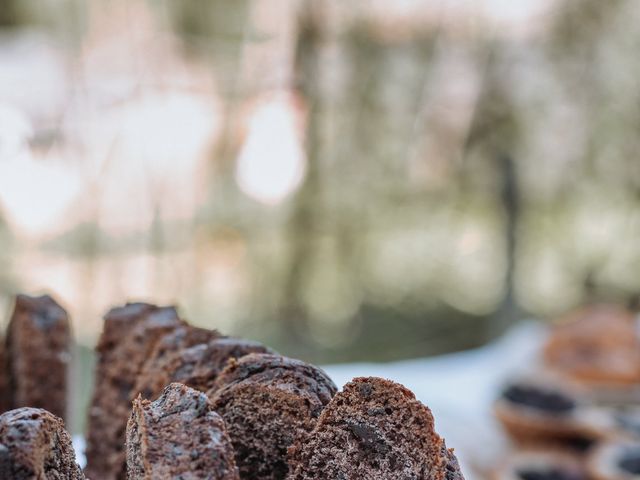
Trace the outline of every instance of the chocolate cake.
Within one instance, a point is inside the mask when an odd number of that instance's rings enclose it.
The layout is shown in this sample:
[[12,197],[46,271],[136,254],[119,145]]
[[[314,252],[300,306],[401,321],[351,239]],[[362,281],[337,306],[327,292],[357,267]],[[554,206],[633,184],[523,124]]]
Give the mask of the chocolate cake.
[[434,431],[434,421],[430,410],[416,399],[412,392],[399,384],[379,378],[356,378],[345,386],[343,391],[337,394],[322,413],[313,431],[290,449],[290,470],[287,480],[328,479],[357,480],[364,479],[407,480],[464,480],[455,456],[446,446],[444,440]]
[[236,462],[242,479],[261,480],[266,479],[283,480],[288,474],[287,450],[312,430],[322,411],[336,392],[336,387],[327,375],[318,368],[300,361],[273,354],[249,354],[237,360],[232,359],[220,375],[209,393],[214,409],[223,417],[236,452]]
[[[173,382],[181,383],[203,392],[209,391],[213,386],[214,382],[227,363],[230,358],[238,358],[251,353],[273,353],[270,349],[259,343],[237,338],[215,338],[207,342],[189,346],[188,342],[182,341],[173,351],[169,351],[165,348],[166,342],[161,342],[160,348],[156,347],[155,351],[150,360],[146,363],[135,387],[135,391],[140,393],[144,399],[155,399],[167,385]],[[185,327],[178,330],[174,333],[166,336],[175,338],[179,332],[189,327]]]
[[104,327],[97,346],[97,361],[94,392],[89,411],[87,439],[87,460],[86,475],[93,480],[113,480],[126,478],[125,433],[127,421],[131,410],[131,403],[134,398],[134,387],[141,369],[162,336],[185,324],[178,317],[176,310],[172,307],[160,307],[143,303],[135,303],[113,309],[104,317]]
[[70,436],[66,431],[62,420],[44,409],[24,407],[6,412],[0,416],[0,478],[7,480],[46,480],[50,479],[79,480],[85,478],[76,462]]
[[172,380],[166,381],[167,376],[165,372],[166,366],[172,359],[184,350],[197,345],[204,344],[221,336],[218,331],[205,329],[185,324],[164,335],[158,340],[149,357],[143,364],[133,390],[135,397],[139,394],[145,399],[155,399]]
[[222,418],[214,411],[206,395],[179,383],[173,383],[167,387],[156,401],[152,402],[138,398],[134,401],[132,414],[128,422],[126,435],[128,480],[183,479],[238,480],[238,473],[234,459],[234,452]]
[[68,315],[49,295],[37,297],[18,295],[15,301],[15,308],[8,327],[7,344],[7,354],[11,399],[11,408],[26,407],[36,407],[43,408],[60,417],[65,418],[67,405],[67,387],[70,358],[71,336]]

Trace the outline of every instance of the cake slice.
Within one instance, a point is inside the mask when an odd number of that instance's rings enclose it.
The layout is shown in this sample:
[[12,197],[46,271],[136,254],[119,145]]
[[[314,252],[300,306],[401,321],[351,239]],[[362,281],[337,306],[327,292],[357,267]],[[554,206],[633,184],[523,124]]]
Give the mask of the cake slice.
[[138,398],[134,401],[132,413],[127,426],[126,437],[128,480],[179,479],[238,480],[238,473],[234,459],[234,452],[222,418],[213,411],[211,404],[205,394],[178,383],[173,383],[167,387],[156,401],[152,402]]
[[68,371],[70,360],[71,336],[68,316],[64,309],[52,298],[47,295],[36,297],[19,294],[16,298],[14,311],[9,323],[7,341],[7,357],[9,369],[10,395],[11,408],[26,407],[34,407],[43,408],[62,418],[66,417]]
[[201,344],[205,344],[222,336],[217,330],[211,330],[193,326],[188,324],[185,324],[165,334],[157,341],[151,353],[144,363],[141,370],[141,375],[151,375],[162,370],[164,366],[171,358],[185,349]]
[[273,354],[250,354],[230,362],[219,376],[209,394],[214,408],[224,419],[236,453],[236,462],[242,479],[261,480],[266,479],[281,480],[288,474],[287,449],[312,430],[320,414],[336,392],[336,387],[330,379],[321,369],[300,361]]
[[[251,353],[273,353],[270,349],[259,343],[243,339],[231,338],[214,338],[208,342],[189,346],[187,342],[183,342],[174,350],[170,352],[160,353],[157,346],[154,354],[145,365],[134,390],[146,399],[155,399],[168,384],[175,382],[181,383],[203,392],[209,391],[220,373],[231,358],[239,358]],[[174,333],[167,337],[175,337]]]
[[162,336],[157,342],[148,358],[144,362],[133,390],[134,396],[141,395],[143,399],[155,399],[171,381],[164,381],[166,365],[176,356],[186,349],[198,345],[205,344],[222,336],[217,330],[204,329],[185,324]]
[[160,307],[143,303],[135,303],[112,309],[104,318],[104,326],[97,348],[97,361],[94,392],[89,411],[86,454],[87,458],[86,476],[94,480],[113,480],[126,478],[125,432],[131,408],[131,402],[134,398],[134,386],[143,365],[162,336],[184,324],[173,307]]
[[79,480],[85,478],[76,462],[70,436],[65,429],[63,421],[46,410],[35,408],[24,407],[6,412],[0,416],[0,478],[8,480],[41,480],[50,479]]
[[290,449],[290,480],[327,479],[356,480],[372,479],[398,480],[464,480],[453,450],[447,449],[444,440],[434,431],[434,420],[430,410],[416,399],[412,392],[399,384],[379,378],[356,378],[345,386],[343,391],[337,394],[323,412],[313,431]]

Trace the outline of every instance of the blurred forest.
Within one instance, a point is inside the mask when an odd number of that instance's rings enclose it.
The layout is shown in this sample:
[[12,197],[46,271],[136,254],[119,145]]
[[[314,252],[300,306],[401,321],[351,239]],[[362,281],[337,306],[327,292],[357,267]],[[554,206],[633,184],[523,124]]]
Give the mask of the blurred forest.
[[447,352],[486,343],[520,318],[552,316],[589,299],[633,300],[640,291],[640,163],[636,157],[640,141],[640,3],[633,0],[466,1],[462,0],[207,0],[0,0],[0,306],[8,312],[13,292],[47,290],[60,298],[73,316],[80,344],[92,346],[106,308],[130,298],[179,303],[186,319],[267,342],[283,352],[314,361],[383,360]]

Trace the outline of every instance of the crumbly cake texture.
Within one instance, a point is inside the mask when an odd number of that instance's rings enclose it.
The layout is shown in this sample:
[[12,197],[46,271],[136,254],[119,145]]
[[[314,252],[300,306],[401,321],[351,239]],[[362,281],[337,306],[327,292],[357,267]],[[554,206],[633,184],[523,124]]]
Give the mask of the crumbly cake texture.
[[133,404],[133,410],[127,426],[126,436],[128,480],[178,479],[239,480],[238,471],[235,465],[233,448],[222,419],[213,409],[207,395],[178,383],[173,383],[167,387],[156,401],[152,402],[138,397]]
[[166,386],[173,381],[167,373],[167,364],[175,357],[180,355],[184,350],[197,345],[205,344],[220,337],[220,333],[215,330],[209,330],[185,324],[162,336],[157,342],[148,359],[144,362],[134,388],[135,395],[140,394],[143,399],[156,399]]
[[302,439],[313,429],[318,418],[337,390],[330,378],[319,368],[300,361],[273,354],[250,354],[229,362],[208,394],[215,409],[224,419],[236,453],[236,462],[242,479],[261,480],[283,480],[288,474],[287,449]]
[[[184,384],[202,392],[207,392],[212,388],[218,376],[231,358],[236,359],[251,353],[273,353],[270,349],[259,343],[243,339],[233,338],[220,338],[219,334],[208,342],[192,345],[184,344],[166,353],[160,354],[158,346],[155,353],[145,365],[136,385],[135,390],[141,394],[144,399],[155,399],[168,384],[175,382]],[[182,328],[175,333],[166,337],[175,337]]]
[[96,349],[97,357],[94,392],[89,411],[86,454],[87,460],[86,475],[93,480],[113,480],[126,478],[125,432],[127,423],[131,410],[131,402],[135,398],[133,390],[137,378],[143,365],[162,336],[183,325],[174,307],[160,307],[143,303],[134,303],[109,310],[104,319],[104,327]]
[[413,393],[399,384],[379,378],[356,378],[346,385],[342,391],[336,395],[322,413],[313,431],[290,449],[289,454],[291,471],[287,480],[328,479],[355,480],[464,480],[453,451],[447,448],[444,441],[434,430],[434,421],[430,410],[416,399]]
[[65,418],[67,406],[68,372],[70,361],[71,335],[68,316],[64,309],[51,297],[47,295],[37,297],[18,295],[15,300],[15,307],[8,328],[6,351],[8,366],[8,376],[10,400],[10,408],[27,407],[43,408],[60,417]]
[[0,478],[10,480],[41,480],[49,479],[80,480],[85,478],[76,462],[70,436],[65,429],[63,421],[57,417],[43,409],[25,407],[6,412],[0,416]]

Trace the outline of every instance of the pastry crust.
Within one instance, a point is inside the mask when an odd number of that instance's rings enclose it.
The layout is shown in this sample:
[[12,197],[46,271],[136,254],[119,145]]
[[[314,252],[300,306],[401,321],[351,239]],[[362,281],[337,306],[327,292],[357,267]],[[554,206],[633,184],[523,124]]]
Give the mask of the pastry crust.
[[578,449],[584,448],[605,435],[602,427],[605,423],[599,410],[591,408],[579,390],[566,385],[560,386],[543,376],[538,377],[527,377],[509,382],[494,405],[494,413],[512,439],[521,445],[531,445],[562,442],[571,445]]
[[600,304],[583,307],[570,313],[560,320],[559,324],[551,334],[544,348],[544,360],[550,368],[577,381],[597,387],[615,386],[619,388],[640,383],[640,339],[635,315],[630,311],[615,305]]

